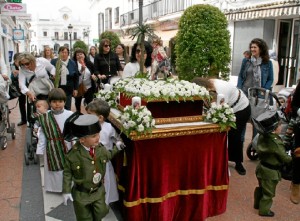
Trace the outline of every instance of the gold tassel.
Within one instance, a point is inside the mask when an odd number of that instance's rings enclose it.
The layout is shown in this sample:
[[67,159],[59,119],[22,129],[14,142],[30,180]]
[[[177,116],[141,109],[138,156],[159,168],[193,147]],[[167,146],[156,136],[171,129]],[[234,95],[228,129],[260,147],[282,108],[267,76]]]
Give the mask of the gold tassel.
[[124,154],[123,161],[123,166],[127,166],[127,156],[125,150],[124,152],[123,156]]

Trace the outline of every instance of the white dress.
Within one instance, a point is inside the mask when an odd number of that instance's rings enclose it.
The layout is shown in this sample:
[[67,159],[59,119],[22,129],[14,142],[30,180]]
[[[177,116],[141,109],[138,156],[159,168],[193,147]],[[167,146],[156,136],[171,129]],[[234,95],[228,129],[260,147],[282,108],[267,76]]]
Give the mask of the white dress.
[[[63,171],[48,171],[47,155],[45,152],[46,150],[47,140],[43,131],[41,127],[39,130],[38,142],[37,147],[36,154],[43,154],[44,156],[44,185],[45,191],[54,192],[62,192],[63,180]],[[67,118],[71,116],[73,112],[68,110],[64,110],[63,113],[54,116],[59,127],[62,133],[64,128],[64,124]],[[66,145],[69,151],[72,148],[71,143],[65,141]]]
[[[110,202],[114,202],[119,200],[119,197],[117,187],[116,177],[114,171],[113,165],[112,165],[111,161],[108,161],[106,167],[106,172],[104,178],[104,185],[106,192],[105,198],[105,202],[108,206]],[[106,122],[105,122],[101,124],[100,138],[99,142],[103,144],[107,150],[112,150],[114,144],[112,139],[110,138],[113,137],[117,138],[119,137],[115,130],[110,123]]]
[[[137,74],[136,73],[140,71],[140,66],[138,62],[133,62],[135,63],[130,62],[126,64],[123,71],[122,78],[126,78],[133,77]],[[151,74],[151,67],[152,66],[146,68],[146,69],[149,76],[150,78]]]

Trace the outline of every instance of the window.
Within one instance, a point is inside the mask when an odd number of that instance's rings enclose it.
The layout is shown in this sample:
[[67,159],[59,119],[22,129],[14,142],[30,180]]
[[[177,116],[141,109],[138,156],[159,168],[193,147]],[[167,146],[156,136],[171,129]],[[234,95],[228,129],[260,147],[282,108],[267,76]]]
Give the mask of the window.
[[57,32],[55,32],[54,35],[55,40],[58,40],[59,38],[59,33]]
[[64,32],[64,40],[68,40],[68,35],[69,33],[68,32]]
[[47,37],[47,31],[44,31],[43,33],[43,37]]
[[76,41],[77,39],[77,32],[73,32],[73,37]]
[[115,7],[114,18],[115,23],[119,23],[119,7],[117,7],[116,9]]
[[111,8],[107,8],[106,10],[105,8],[105,30],[109,30],[112,29],[112,10]]
[[99,13],[98,16],[98,35],[101,35],[104,31],[104,14],[103,13]]

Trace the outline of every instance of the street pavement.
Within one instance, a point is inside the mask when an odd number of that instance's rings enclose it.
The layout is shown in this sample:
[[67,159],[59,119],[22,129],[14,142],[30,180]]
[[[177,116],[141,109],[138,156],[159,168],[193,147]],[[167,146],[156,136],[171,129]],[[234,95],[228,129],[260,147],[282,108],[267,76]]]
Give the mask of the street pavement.
[[[8,140],[8,148],[0,151],[0,221],[55,221],[59,220],[68,221],[74,221],[75,217],[72,205],[69,201],[67,206],[63,205],[63,200],[61,194],[46,193],[43,189],[43,167],[32,162],[27,167],[24,162],[24,152],[26,125],[20,127],[16,126],[16,138],[13,140],[10,134],[7,134]],[[282,180],[277,187],[276,194],[272,208],[275,213],[275,217],[271,218],[266,218],[258,216],[258,211],[253,208],[253,193],[254,189],[257,185],[257,181],[255,175],[255,169],[258,161],[250,161],[245,154],[244,159],[244,165],[247,171],[246,176],[240,176],[234,169],[234,164],[229,161],[230,180],[227,207],[226,213],[217,216],[208,218],[207,221],[265,221],[269,220],[276,221],[295,221],[300,219],[300,205],[296,205],[290,202],[289,197],[289,189],[290,181]],[[10,117],[10,121],[17,124],[20,120],[18,105],[15,109],[11,110]],[[251,126],[250,123],[247,127],[245,146],[245,151],[247,146],[251,140]],[[116,220],[111,210],[108,216],[102,221],[114,221]],[[17,100],[13,100],[8,102],[10,109],[16,105]]]

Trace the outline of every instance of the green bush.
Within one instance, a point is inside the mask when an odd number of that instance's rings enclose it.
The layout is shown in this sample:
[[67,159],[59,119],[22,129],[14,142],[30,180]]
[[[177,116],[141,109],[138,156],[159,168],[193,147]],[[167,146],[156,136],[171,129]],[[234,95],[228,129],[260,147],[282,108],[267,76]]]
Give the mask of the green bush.
[[175,47],[176,53],[176,70],[180,79],[191,81],[195,76],[210,77],[214,77],[228,80],[229,78],[230,47],[230,35],[227,29],[228,24],[225,15],[216,7],[208,5],[195,5],[186,9],[180,19],[179,24],[179,30],[176,37],[176,43]]
[[114,51],[117,45],[121,43],[121,42],[118,35],[115,33],[111,31],[107,31],[103,32],[100,36],[99,41],[100,43],[102,39],[109,39],[111,42],[111,50]]
[[88,53],[88,48],[87,44],[84,43],[84,41],[79,40],[75,42],[73,46],[73,50],[72,48],[73,54],[74,52],[77,48],[81,48],[83,50],[87,53]]

